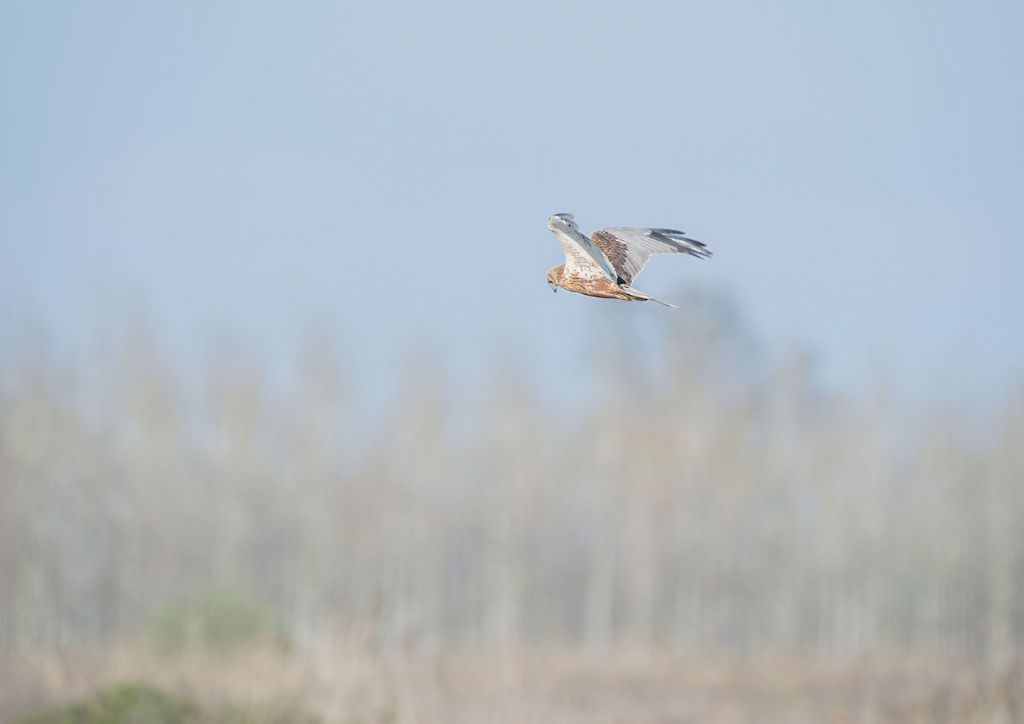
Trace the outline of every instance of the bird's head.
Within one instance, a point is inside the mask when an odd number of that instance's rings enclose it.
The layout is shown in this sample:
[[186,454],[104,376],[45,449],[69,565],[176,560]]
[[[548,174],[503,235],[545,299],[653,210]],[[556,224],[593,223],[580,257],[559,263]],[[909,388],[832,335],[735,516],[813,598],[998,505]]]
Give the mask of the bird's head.
[[562,272],[564,268],[564,265],[559,265],[551,268],[547,273],[547,281],[553,292],[556,292],[560,282]]
[[548,227],[550,231],[560,230],[564,230],[575,227],[575,223],[573,220],[573,215],[568,213],[558,213],[549,217],[548,222]]

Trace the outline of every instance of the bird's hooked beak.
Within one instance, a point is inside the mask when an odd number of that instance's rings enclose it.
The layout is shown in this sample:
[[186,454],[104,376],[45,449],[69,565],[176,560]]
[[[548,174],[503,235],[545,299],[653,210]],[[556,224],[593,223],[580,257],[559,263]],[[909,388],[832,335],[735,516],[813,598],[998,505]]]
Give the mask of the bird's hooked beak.
[[549,285],[552,291],[556,293],[557,293],[557,285],[553,282],[549,281]]

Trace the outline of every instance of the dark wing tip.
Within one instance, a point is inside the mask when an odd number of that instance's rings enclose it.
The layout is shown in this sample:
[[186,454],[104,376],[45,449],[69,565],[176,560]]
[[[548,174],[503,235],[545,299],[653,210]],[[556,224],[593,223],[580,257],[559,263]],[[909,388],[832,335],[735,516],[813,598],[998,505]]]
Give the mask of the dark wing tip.
[[707,258],[713,256],[712,252],[706,248],[706,244],[700,241],[684,236],[685,232],[670,229],[656,228],[652,228],[650,231],[652,237],[657,239],[679,247],[679,250],[701,258]]

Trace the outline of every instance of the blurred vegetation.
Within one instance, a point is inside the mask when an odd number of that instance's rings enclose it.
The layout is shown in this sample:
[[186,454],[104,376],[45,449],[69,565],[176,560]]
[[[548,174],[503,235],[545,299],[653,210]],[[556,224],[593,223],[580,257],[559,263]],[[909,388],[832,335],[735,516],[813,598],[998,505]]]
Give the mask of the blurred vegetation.
[[199,721],[199,710],[192,702],[168,695],[145,685],[125,684],[100,691],[86,702],[73,704],[43,713],[29,715],[18,720],[18,724],[194,724]]
[[196,595],[177,604],[167,606],[157,614],[148,627],[151,639],[161,653],[173,654],[200,649],[225,653],[256,645],[283,642],[281,629],[276,623],[273,611],[251,597],[235,592],[215,590]]
[[[575,402],[536,382],[528,350],[518,366],[504,358],[479,385],[452,384],[441,363],[415,357],[388,408],[364,409],[343,348],[318,339],[300,353],[287,383],[269,379],[256,361],[231,348],[217,349],[198,373],[183,373],[144,331],[96,334],[97,344],[69,358],[30,338],[7,340],[0,365],[0,653],[97,648],[148,627],[171,647],[195,641],[227,649],[280,628],[299,653],[316,647],[327,633],[356,633],[380,649],[532,644],[608,649],[620,645],[698,652],[801,652],[828,659],[888,650],[935,652],[997,663],[1020,655],[1024,634],[1024,389],[1007,390],[1002,408],[967,414],[943,405],[910,405],[885,387],[839,393],[816,385],[810,357],[797,353],[770,358],[760,354],[737,313],[722,299],[695,296],[680,313],[637,327],[630,312],[603,305],[601,330],[580,366],[589,397]],[[253,592],[251,601],[202,594],[216,590]]]
[[84,701],[46,709],[40,712],[18,717],[15,724],[302,724],[317,721],[307,714],[290,707],[269,705],[255,706],[224,705],[201,707],[189,699],[170,694],[146,684],[128,683],[101,689]]

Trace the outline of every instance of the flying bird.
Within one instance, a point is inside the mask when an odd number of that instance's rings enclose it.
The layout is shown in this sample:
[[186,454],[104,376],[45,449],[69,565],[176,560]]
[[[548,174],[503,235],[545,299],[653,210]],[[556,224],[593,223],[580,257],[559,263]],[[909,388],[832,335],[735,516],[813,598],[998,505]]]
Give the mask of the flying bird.
[[652,301],[676,309],[676,305],[654,298],[631,287],[632,282],[641,271],[651,255],[661,253],[685,253],[702,258],[713,256],[704,243],[686,237],[683,232],[670,229],[652,228],[613,227],[595,231],[588,237],[579,230],[572,214],[558,213],[548,219],[548,228],[559,241],[565,253],[565,264],[552,267],[546,276],[553,292],[560,288],[590,296],[633,301]]

